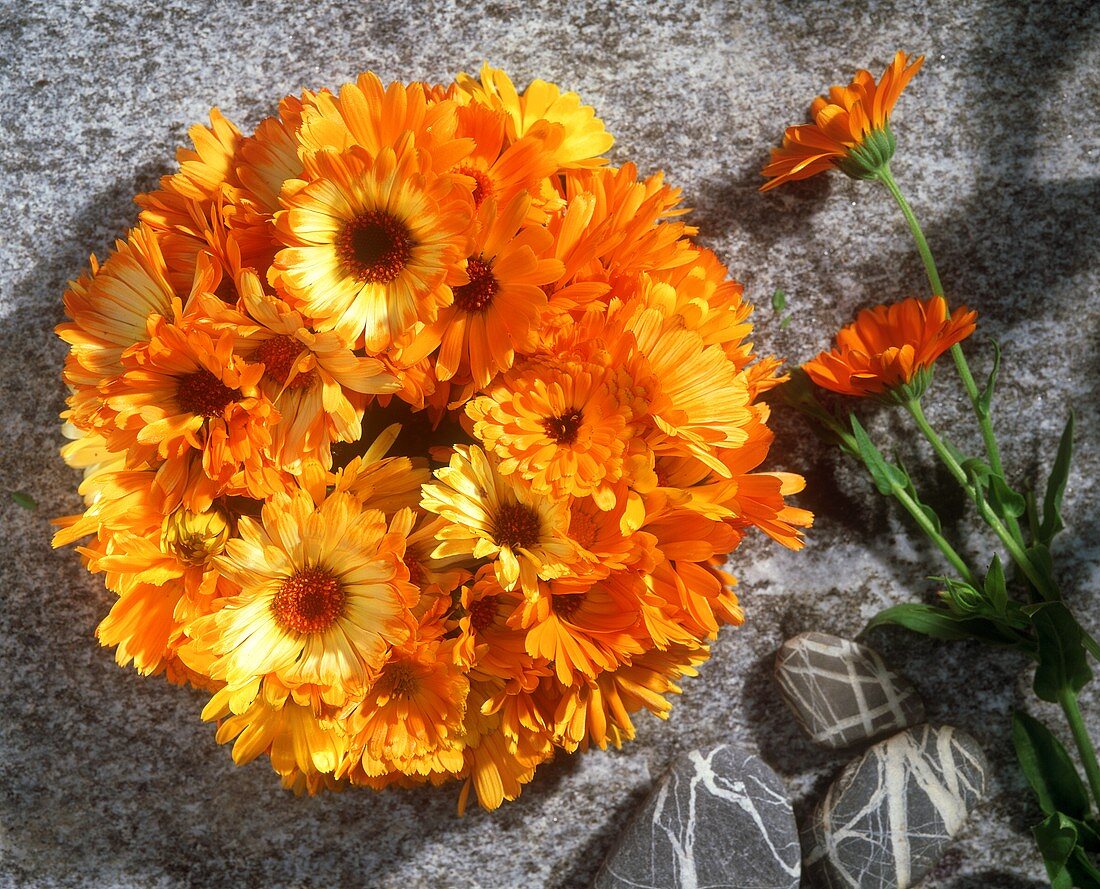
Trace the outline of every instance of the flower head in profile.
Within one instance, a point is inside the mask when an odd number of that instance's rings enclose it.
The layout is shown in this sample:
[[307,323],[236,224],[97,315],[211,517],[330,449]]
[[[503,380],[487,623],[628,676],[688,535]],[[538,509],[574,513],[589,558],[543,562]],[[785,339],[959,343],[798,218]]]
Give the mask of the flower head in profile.
[[836,346],[804,364],[803,369],[818,386],[841,394],[856,396],[884,396],[889,400],[918,397],[928,385],[934,363],[944,352],[970,335],[975,329],[976,313],[962,306],[950,313],[943,297],[938,296],[925,300],[909,298],[889,306],[882,305],[861,311],[854,322],[838,332]]
[[921,66],[923,55],[911,60],[906,53],[898,51],[878,82],[866,69],[860,69],[847,87],[833,86],[828,96],[815,98],[809,111],[814,123],[789,127],[785,132],[782,147],[772,149],[771,159],[761,173],[769,179],[760,190],[769,190],[785,182],[808,178],[832,167],[837,167],[853,178],[872,178],[893,156],[895,141],[889,127],[889,117],[902,91]]

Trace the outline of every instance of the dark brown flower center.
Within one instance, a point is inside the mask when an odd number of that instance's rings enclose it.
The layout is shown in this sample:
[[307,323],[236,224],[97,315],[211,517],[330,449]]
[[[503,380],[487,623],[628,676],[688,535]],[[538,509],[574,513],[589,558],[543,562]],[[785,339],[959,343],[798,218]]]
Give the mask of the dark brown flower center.
[[286,390],[296,390],[306,388],[312,384],[316,375],[314,370],[296,374],[290,382],[286,382],[295,364],[306,349],[298,340],[288,336],[277,336],[265,340],[256,351],[255,360],[265,364],[265,375],[278,384],[286,384]]
[[492,521],[492,533],[494,541],[500,546],[507,546],[514,550],[521,548],[530,548],[539,541],[541,534],[541,524],[538,514],[531,508],[518,502],[500,504]]
[[314,567],[304,569],[286,579],[273,599],[271,608],[278,624],[287,630],[300,633],[313,634],[325,631],[343,615],[346,602],[346,593],[338,580],[329,572],[321,568]]
[[492,273],[492,268],[490,263],[480,258],[469,258],[466,271],[470,282],[454,288],[454,303],[461,310],[470,314],[486,311],[499,289],[499,285]]
[[584,419],[583,414],[580,410],[575,410],[561,416],[548,418],[542,421],[543,427],[550,438],[560,444],[568,445],[576,441],[579,429]]
[[418,691],[420,686],[419,679],[415,671],[410,665],[400,662],[396,662],[389,665],[385,671],[385,677],[390,693],[393,697],[406,698],[413,696]]
[[551,596],[551,607],[554,613],[563,620],[570,620],[582,604],[584,597],[584,593],[579,594],[557,595]]
[[478,632],[482,632],[493,623],[497,610],[498,596],[488,596],[472,603],[469,608],[471,627]]
[[336,240],[337,253],[350,274],[360,281],[366,283],[387,283],[397,278],[408,264],[413,243],[410,233],[404,224],[384,211],[375,210],[361,213],[344,226]]
[[239,390],[231,389],[223,384],[215,375],[204,368],[179,378],[177,385],[177,401],[181,409],[186,413],[209,418],[221,416],[226,406],[240,397]]
[[489,176],[483,171],[474,167],[464,166],[456,168],[455,172],[473,179],[476,184],[472,193],[472,197],[475,207],[479,207],[493,192],[493,183]]

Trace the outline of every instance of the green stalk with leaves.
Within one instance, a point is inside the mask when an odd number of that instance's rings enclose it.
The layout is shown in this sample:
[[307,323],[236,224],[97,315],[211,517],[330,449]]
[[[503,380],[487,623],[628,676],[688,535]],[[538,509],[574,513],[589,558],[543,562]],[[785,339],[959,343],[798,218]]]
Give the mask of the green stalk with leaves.
[[[1081,713],[1077,696],[1094,675],[1088,657],[1100,658],[1100,647],[1074,615],[1058,583],[1051,546],[1063,526],[1062,505],[1072,457],[1075,417],[1068,416],[1040,501],[1033,490],[1021,490],[1007,475],[994,429],[993,402],[1002,353],[994,342],[991,373],[980,389],[960,343],[975,330],[975,314],[962,307],[950,312],[934,257],[915,214],[889,168],[896,144],[887,119],[901,89],[921,64],[899,53],[878,84],[863,70],[849,87],[837,87],[813,104],[814,124],[790,128],[765,171],[770,187],[835,166],[853,178],[880,183],[895,199],[908,225],[927,274],[931,299],[914,298],[864,311],[838,335],[836,347],[798,368],[777,392],[778,397],[810,418],[830,441],[864,465],[879,492],[895,499],[943,556],[952,572],[931,578],[941,587],[936,604],[906,603],[887,608],[870,621],[868,628],[892,624],[942,640],[973,639],[1018,651],[1035,662],[1033,689],[1038,699],[1060,706],[1077,754],[1076,762],[1055,734],[1037,718],[1021,711],[1013,715],[1012,735],[1019,762],[1046,818],[1033,831],[1054,889],[1100,889],[1100,762]],[[902,407],[992,535],[992,552],[976,567],[947,537],[935,509],[921,498],[917,484],[900,460],[886,457],[850,407],[832,408],[820,399],[816,387],[847,396],[867,396]],[[971,456],[937,430],[925,414],[923,399],[931,383],[935,360],[949,350],[982,441],[982,453]],[[997,547],[1009,557],[1003,564]]]

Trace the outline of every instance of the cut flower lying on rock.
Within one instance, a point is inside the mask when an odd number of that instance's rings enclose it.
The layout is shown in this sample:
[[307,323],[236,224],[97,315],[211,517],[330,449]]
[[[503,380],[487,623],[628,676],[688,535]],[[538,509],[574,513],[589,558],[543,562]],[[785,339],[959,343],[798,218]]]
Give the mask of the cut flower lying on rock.
[[617,745],[635,735],[632,714],[645,709],[665,718],[680,677],[695,674],[720,626],[743,620],[724,560],[752,527],[795,549],[812,516],[786,502],[803,484],[797,475],[757,471],[773,443],[762,393],[776,385],[778,361],[753,355],[751,309],[715,254],[692,244],[677,189],[604,157],[613,140],[591,108],[542,80],[519,93],[503,72],[488,68],[448,85],[383,83],[371,73],[340,89],[290,96],[248,136],[215,111],[156,191],[140,196],[141,222],[68,290],[59,334],[68,344],[65,460],[83,470],[84,513],[60,520],[56,545],[72,543],[118,598],[96,632],[121,663],[210,693],[204,714],[241,764],[266,754],[285,785],[297,791],[462,781],[460,808],[472,790],[486,809],[512,798],[554,752]]

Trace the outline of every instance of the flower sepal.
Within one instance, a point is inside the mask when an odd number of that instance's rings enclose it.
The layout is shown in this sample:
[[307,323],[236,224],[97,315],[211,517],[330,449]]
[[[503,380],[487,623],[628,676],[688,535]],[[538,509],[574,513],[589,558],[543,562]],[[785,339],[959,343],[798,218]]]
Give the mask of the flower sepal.
[[872,397],[887,404],[904,406],[912,402],[919,401],[927,390],[933,378],[934,366],[928,366],[917,369],[910,380],[898,383],[881,393]]
[[836,166],[844,173],[851,178],[859,180],[878,179],[894,155],[896,141],[887,123],[880,128],[873,130],[865,136],[862,142],[850,148],[845,156],[836,160]]

